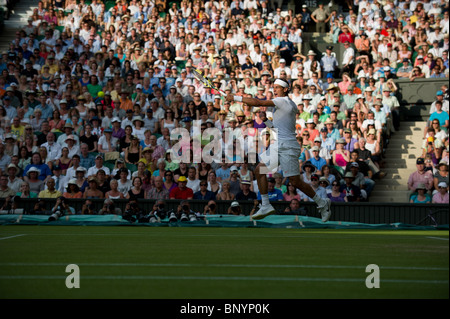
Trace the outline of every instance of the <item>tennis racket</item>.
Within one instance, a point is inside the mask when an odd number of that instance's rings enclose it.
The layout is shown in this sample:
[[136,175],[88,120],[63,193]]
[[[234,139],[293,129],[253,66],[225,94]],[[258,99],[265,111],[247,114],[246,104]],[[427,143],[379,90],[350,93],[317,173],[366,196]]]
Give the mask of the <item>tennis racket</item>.
[[215,90],[221,94],[222,96],[226,96],[226,93],[215,86],[211,80],[203,76],[201,72],[198,70],[194,68],[193,67],[192,73],[196,79],[200,81],[204,86]]

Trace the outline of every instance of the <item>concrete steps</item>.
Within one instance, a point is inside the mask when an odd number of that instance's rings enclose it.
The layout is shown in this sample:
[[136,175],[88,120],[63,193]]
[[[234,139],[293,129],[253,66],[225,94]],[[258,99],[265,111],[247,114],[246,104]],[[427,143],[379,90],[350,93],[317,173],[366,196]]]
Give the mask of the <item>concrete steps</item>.
[[9,44],[14,40],[15,36],[15,32],[27,24],[28,17],[32,15],[34,8],[37,8],[38,2],[37,0],[22,0],[15,5],[9,18],[9,19],[4,21],[4,25],[2,30],[0,33],[0,52],[6,52],[9,48]]
[[384,158],[385,165],[382,170],[387,174],[382,180],[376,180],[376,184],[369,199],[370,202],[392,202],[399,203],[408,201],[408,193],[407,182],[411,173],[416,172],[416,159],[421,156],[422,151],[421,148],[424,128],[426,125],[426,121],[419,121],[415,122],[402,122],[400,130],[391,135],[391,139],[388,144]]

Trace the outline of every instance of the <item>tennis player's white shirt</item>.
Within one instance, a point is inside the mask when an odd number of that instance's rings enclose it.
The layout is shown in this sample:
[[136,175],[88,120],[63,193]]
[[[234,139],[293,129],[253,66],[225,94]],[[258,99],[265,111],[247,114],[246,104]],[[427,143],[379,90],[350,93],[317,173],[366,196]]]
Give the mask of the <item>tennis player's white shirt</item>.
[[287,96],[285,97],[275,97],[272,101],[275,105],[275,109],[273,112],[273,123],[274,127],[278,129],[278,137],[279,141],[293,141],[298,145],[296,138],[295,128],[296,122],[296,114],[299,113],[298,109],[295,103]]
[[[297,141],[295,128],[296,122],[296,114],[299,113],[297,106],[288,96],[284,97],[278,97],[272,100],[275,105],[275,109],[273,112],[273,125],[277,130],[277,152],[278,162],[274,162],[272,156],[269,163],[262,158],[261,159],[266,165],[269,171],[276,170],[279,163],[285,177],[300,175],[299,164],[298,160],[301,153],[301,149]],[[272,145],[269,149],[272,149]]]

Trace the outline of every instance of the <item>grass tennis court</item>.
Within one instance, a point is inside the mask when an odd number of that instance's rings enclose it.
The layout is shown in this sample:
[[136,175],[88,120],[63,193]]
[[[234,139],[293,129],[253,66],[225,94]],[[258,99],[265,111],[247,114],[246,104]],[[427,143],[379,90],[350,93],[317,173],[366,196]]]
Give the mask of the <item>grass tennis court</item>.
[[[449,298],[449,241],[448,231],[403,231],[283,229],[247,228],[158,227],[38,226],[1,226],[0,231],[0,298],[92,298],[231,299],[363,298]],[[366,284],[366,267],[370,264],[377,264],[380,270],[380,288],[367,289]],[[65,284],[67,275],[66,266],[70,264],[78,265],[80,272],[80,288],[68,289]]]

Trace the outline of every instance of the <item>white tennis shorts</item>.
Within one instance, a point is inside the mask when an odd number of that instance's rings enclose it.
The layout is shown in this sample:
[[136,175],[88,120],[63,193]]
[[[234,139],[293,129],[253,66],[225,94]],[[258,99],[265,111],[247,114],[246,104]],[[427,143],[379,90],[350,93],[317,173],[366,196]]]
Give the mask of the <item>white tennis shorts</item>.
[[277,171],[279,165],[284,177],[296,176],[300,175],[299,159],[301,152],[300,146],[297,141],[282,141],[278,140],[278,143],[271,144],[270,148],[263,153],[259,157],[260,161],[266,165],[267,171],[262,173],[273,173]]

